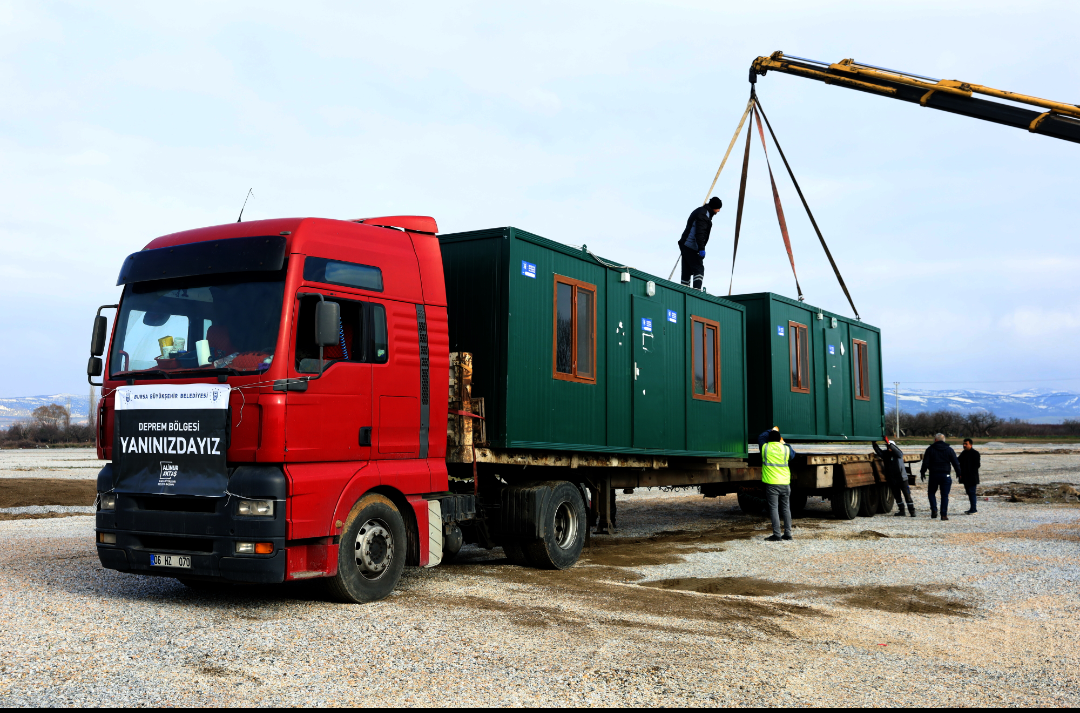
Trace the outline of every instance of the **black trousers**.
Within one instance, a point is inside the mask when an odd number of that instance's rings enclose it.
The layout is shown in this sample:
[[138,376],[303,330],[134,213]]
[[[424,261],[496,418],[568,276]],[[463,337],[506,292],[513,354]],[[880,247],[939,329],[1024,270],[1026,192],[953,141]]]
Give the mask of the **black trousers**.
[[703,277],[704,271],[703,262],[703,258],[699,256],[697,251],[691,250],[680,244],[681,257],[681,284],[700,290],[703,284]]

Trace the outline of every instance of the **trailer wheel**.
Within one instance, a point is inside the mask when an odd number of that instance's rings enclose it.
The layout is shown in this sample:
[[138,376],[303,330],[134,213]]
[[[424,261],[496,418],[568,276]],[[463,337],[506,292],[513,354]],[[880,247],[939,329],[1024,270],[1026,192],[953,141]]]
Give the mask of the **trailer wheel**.
[[386,496],[371,493],[361,498],[353,507],[346,521],[340,541],[337,574],[327,580],[329,593],[340,601],[356,603],[376,601],[390,595],[399,580],[404,567],[407,544],[407,536],[404,521],[397,507]]
[[766,513],[768,506],[767,501],[763,494],[759,489],[754,488],[752,489],[740,489],[737,493],[737,500],[741,510],[744,514],[756,516],[760,516]]
[[859,509],[858,513],[860,517],[871,517],[877,514],[880,506],[878,484],[864,486],[858,489],[861,491]]
[[891,513],[895,506],[895,499],[894,494],[890,486],[886,483],[882,483],[878,485],[879,491],[879,512],[886,514]]
[[588,526],[584,503],[578,488],[569,482],[562,481],[553,484],[553,491],[543,508],[541,516],[544,527],[544,536],[539,541],[524,544],[524,553],[530,564],[538,568],[547,569],[566,569],[572,567],[578,560],[582,551]]
[[834,487],[830,496],[831,506],[834,517],[844,520],[851,520],[855,518],[859,512],[861,500],[861,488],[838,488]]
[[790,490],[790,499],[789,501],[790,513],[793,518],[798,518],[803,516],[808,499],[808,495],[806,491],[793,485]]

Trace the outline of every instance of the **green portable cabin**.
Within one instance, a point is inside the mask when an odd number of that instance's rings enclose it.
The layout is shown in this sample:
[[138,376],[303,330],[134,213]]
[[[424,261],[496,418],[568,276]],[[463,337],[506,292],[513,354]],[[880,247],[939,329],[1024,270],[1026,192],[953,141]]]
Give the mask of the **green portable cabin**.
[[882,440],[884,415],[880,329],[773,293],[759,293],[728,297],[746,308],[747,408],[750,438],[776,425],[788,440],[805,441]]
[[570,247],[512,227],[440,235],[447,292],[450,351],[473,353],[472,396],[484,398],[487,436],[490,447],[676,456],[746,457],[744,335],[744,309],[739,305],[630,269],[606,265],[583,248]]

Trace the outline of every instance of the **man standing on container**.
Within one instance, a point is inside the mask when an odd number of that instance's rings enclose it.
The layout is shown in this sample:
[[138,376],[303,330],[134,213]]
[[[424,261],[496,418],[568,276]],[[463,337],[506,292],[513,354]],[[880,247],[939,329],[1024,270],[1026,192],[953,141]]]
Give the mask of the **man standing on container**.
[[[762,480],[765,490],[772,523],[773,534],[764,540],[770,542],[792,539],[791,531],[790,494],[790,461],[795,455],[794,449],[784,442],[777,426],[759,435],[758,441],[762,462]],[[783,534],[781,537],[781,514],[783,518]]]
[[964,514],[977,514],[977,487],[980,481],[979,472],[981,465],[981,457],[979,452],[973,448],[973,442],[969,437],[963,440],[963,449],[958,458],[961,470],[959,481],[964,486],[969,499],[970,509]]
[[714,196],[703,206],[696,208],[690,215],[679,241],[682,267],[681,274],[681,284],[698,290],[702,289],[703,281],[705,249],[710,236],[713,217],[722,208],[722,200]]
[[914,505],[904,469],[903,453],[895,443],[886,437],[886,448],[880,448],[875,441],[871,443],[878,456],[882,459],[887,483],[892,491],[898,508],[894,516],[905,516],[905,501],[911,517],[915,517]]
[[931,518],[937,518],[938,513],[936,495],[939,488],[941,492],[941,521],[947,521],[948,498],[952,483],[950,468],[954,468],[959,476],[962,472],[960,464],[954,450],[946,444],[944,434],[939,433],[934,435],[934,442],[926,449],[920,470],[921,478],[926,481],[926,472],[929,471],[928,497],[931,510]]

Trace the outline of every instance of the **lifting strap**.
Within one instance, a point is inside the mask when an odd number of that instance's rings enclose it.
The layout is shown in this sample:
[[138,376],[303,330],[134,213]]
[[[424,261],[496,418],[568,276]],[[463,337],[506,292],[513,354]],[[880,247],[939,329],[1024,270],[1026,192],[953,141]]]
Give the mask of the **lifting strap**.
[[798,294],[799,302],[804,299],[798,280],[788,231],[785,218],[769,160],[761,120],[756,105],[754,111],[754,116],[766,159],[770,177],[775,207],[780,228],[795,280]]
[[[752,95],[738,124],[736,131],[731,140],[711,185],[706,195],[703,205],[707,203],[722,171],[729,157],[733,147],[752,108],[755,100]],[[668,281],[672,279],[675,270],[678,266],[681,259],[681,253],[669,275]]]
[[[766,114],[755,97],[756,108],[764,119],[767,127],[794,185],[819,239],[836,277],[857,319],[861,320],[848,289],[812,213],[782,149],[773,131]],[[736,232],[736,243],[738,238]]]
[[[733,281],[733,276],[739,241],[746,189],[752,132],[752,127],[748,126],[745,149],[740,181],[735,230],[731,276],[729,282],[729,297],[732,293]],[[756,102],[756,97],[752,94],[750,101],[752,105]]]

